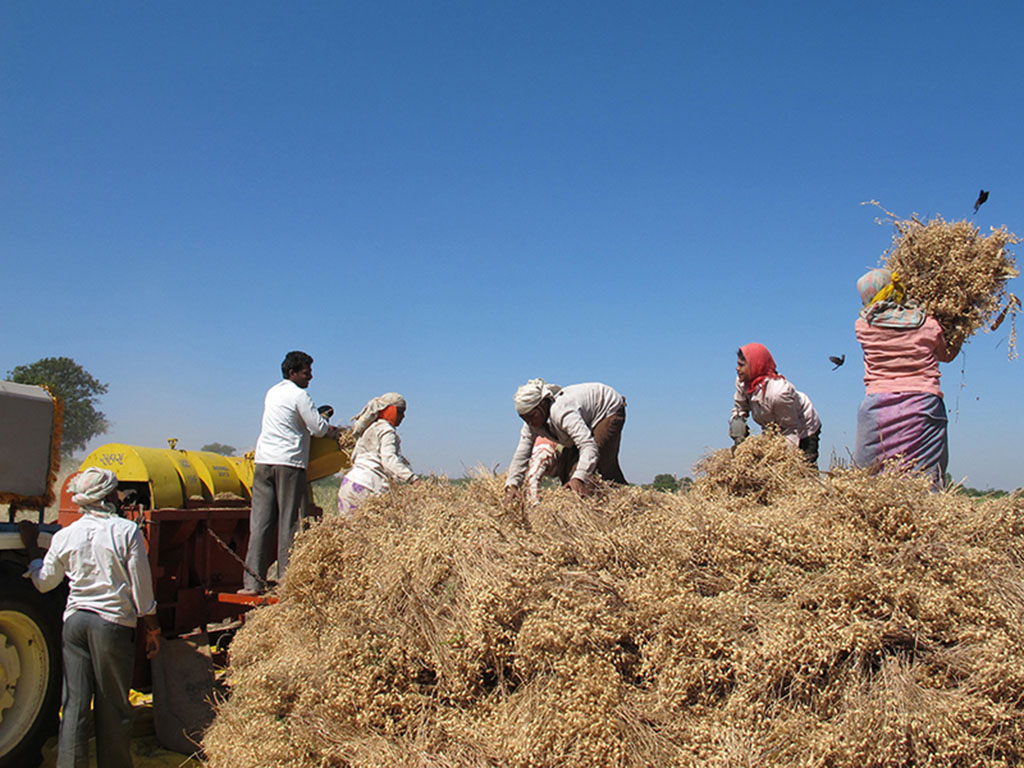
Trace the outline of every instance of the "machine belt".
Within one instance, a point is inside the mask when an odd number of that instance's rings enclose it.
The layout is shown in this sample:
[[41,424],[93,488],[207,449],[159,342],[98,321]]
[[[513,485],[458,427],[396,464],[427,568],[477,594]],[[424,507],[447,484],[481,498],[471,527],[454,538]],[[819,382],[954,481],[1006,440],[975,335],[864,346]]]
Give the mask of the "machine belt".
[[244,571],[255,579],[262,587],[265,590],[269,589],[269,585],[267,581],[256,574],[248,567],[243,559],[220,537],[207,525],[206,531],[226,552],[240,564]]

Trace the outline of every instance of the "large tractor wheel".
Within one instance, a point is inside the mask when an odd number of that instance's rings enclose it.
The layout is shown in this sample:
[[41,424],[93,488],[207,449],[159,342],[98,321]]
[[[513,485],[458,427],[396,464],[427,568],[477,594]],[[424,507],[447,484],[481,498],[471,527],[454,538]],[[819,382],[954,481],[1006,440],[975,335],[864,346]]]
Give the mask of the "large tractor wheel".
[[59,614],[55,615],[51,601],[37,591],[30,582],[0,570],[0,768],[33,768],[39,764],[41,746],[56,730],[61,694],[61,652]]

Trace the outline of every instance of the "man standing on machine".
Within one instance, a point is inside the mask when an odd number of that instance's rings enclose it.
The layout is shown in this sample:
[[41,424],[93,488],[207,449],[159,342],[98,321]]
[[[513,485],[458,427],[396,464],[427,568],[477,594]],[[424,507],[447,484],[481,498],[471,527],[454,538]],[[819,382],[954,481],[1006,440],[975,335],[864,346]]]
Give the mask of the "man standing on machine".
[[306,390],[312,378],[312,356],[300,351],[292,351],[287,354],[281,366],[283,380],[269,389],[266,395],[261,430],[256,446],[249,539],[242,594],[257,595],[267,591],[266,572],[272,561],[275,528],[277,541],[278,581],[284,578],[292,543],[310,503],[306,470],[309,458],[311,436],[336,438],[340,429],[330,425],[324,414],[318,411]]

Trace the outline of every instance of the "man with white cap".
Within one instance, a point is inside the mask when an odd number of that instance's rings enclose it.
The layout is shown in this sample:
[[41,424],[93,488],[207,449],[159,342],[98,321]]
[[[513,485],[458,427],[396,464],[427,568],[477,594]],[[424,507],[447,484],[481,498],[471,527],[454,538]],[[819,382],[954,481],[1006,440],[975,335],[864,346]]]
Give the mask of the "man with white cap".
[[45,556],[37,544],[38,526],[25,520],[20,527],[22,538],[32,560],[27,574],[42,593],[54,589],[67,576],[70,588],[63,619],[64,692],[57,761],[58,768],[75,768],[88,764],[90,704],[94,702],[97,763],[100,768],[131,768],[130,744],[133,711],[128,697],[135,655],[135,632],[138,619],[142,619],[149,659],[159,651],[160,637],[151,573],[143,536],[137,524],[117,515],[117,478],[112,471],[91,466],[73,478],[70,488],[73,502],[81,507],[82,517],[54,534]]
[[562,388],[538,378],[530,380],[516,391],[514,398],[516,410],[525,423],[522,429],[519,442],[509,467],[506,489],[506,500],[516,497],[527,471],[537,437],[545,437],[563,446],[558,475],[563,483],[582,495],[586,495],[588,482],[595,473],[607,481],[623,484],[627,483],[618,462],[621,433],[625,420],[625,399],[611,387],[597,382],[572,385]]

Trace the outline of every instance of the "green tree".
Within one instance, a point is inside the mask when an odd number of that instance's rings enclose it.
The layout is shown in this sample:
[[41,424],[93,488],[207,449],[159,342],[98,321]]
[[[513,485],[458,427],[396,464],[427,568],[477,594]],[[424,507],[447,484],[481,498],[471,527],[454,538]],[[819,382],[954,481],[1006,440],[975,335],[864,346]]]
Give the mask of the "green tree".
[[673,474],[659,474],[654,477],[652,485],[653,490],[673,492],[679,489],[679,483]]
[[211,452],[227,456],[233,456],[236,451],[235,447],[230,445],[222,444],[218,442],[214,442],[202,446],[201,451]]
[[97,410],[99,396],[107,392],[108,386],[98,381],[72,359],[67,357],[51,357],[41,359],[31,364],[18,366],[8,372],[7,380],[18,383],[44,386],[64,403],[64,418],[62,452],[65,456],[70,456],[77,450],[82,450],[91,438],[107,431],[110,427],[105,414]]

